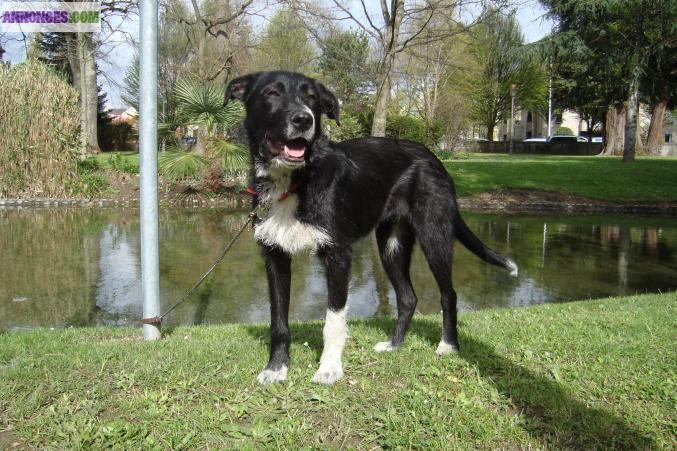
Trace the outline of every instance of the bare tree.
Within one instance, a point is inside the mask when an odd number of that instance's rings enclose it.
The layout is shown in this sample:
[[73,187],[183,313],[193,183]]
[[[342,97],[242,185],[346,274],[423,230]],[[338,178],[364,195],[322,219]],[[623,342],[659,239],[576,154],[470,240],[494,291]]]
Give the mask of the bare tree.
[[458,79],[468,64],[463,54],[466,38],[448,32],[456,25],[443,18],[437,17],[428,24],[428,29],[423,33],[437,36],[444,32],[448,35],[440,39],[434,39],[426,40],[423,44],[407,48],[395,69],[396,76],[406,83],[407,96],[417,114],[429,125],[436,119],[445,86],[454,79]]
[[233,70],[237,54],[243,47],[247,46],[246,41],[249,34],[246,20],[248,16],[260,13],[261,9],[256,9],[253,4],[255,0],[244,0],[234,5],[230,0],[206,0],[200,3],[196,0],[190,0],[189,4],[169,0],[164,6],[167,18],[183,26],[190,49],[194,52],[195,60],[195,75],[204,80],[211,81],[228,74]]
[[[471,111],[469,103],[462,93],[460,80],[467,76],[469,66],[473,64],[467,53],[467,49],[469,36],[456,35],[407,49],[396,69],[397,77],[405,82],[406,98],[411,104],[415,113],[423,119],[429,131],[438,126],[444,126],[445,148],[451,148],[468,125]],[[448,29],[451,25],[445,22],[438,22],[432,26]]]
[[[291,4],[303,14],[331,21],[348,21],[369,35],[376,48],[377,71],[372,129],[372,136],[385,136],[387,107],[390,99],[396,60],[399,54],[409,48],[425,45],[465,31],[478,23],[489,5],[499,7],[505,4],[505,0],[424,0],[420,1],[410,0],[379,0],[379,11],[371,11],[365,0],[359,0],[356,5],[343,0],[332,0],[331,6],[322,9],[311,3],[311,0],[295,0]],[[447,29],[441,28],[431,31],[430,24],[441,17],[445,17],[456,26]]]

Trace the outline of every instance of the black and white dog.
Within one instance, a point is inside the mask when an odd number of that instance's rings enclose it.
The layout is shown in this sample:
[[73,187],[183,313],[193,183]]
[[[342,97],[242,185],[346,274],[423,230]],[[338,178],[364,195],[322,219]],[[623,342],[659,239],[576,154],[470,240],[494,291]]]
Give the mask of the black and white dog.
[[411,141],[380,138],[363,138],[334,143],[322,134],[320,122],[322,113],[339,123],[339,105],[334,95],[320,82],[296,73],[277,71],[250,74],[232,80],[226,89],[225,102],[235,99],[243,101],[246,107],[245,127],[249,138],[252,165],[249,192],[254,195],[253,208],[258,209],[254,229],[266,263],[271,309],[271,338],[269,363],[257,378],[263,384],[286,380],[289,359],[290,335],[288,323],[292,255],[306,251],[315,252],[325,267],[328,291],[328,307],[323,331],[324,347],[319,367],[312,381],[331,385],[343,376],[342,354],[347,337],[346,304],[350,276],[352,243],[375,230],[382,263],[396,292],[398,316],[394,332],[388,341],[378,343],[374,348],[377,352],[394,350],[402,344],[417,304],[409,273],[413,244],[418,241],[440,289],[443,314],[443,331],[437,355],[458,351],[456,294],[452,286],[452,243],[455,236],[471,251],[487,262],[503,267],[516,277],[518,269],[514,262],[489,249],[469,229],[458,212],[453,181],[439,160],[423,145]]

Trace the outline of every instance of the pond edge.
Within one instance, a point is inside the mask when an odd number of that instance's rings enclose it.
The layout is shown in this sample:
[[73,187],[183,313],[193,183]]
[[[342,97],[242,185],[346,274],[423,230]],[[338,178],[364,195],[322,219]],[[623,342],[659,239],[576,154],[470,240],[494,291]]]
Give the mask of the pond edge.
[[[611,202],[579,197],[567,194],[533,190],[498,190],[498,191],[479,193],[458,198],[459,207],[465,211],[484,213],[527,213],[596,214],[602,213],[677,217],[677,201],[663,202]],[[113,198],[66,198],[62,199],[40,198],[17,199],[7,198],[0,198],[0,210],[21,208],[94,207],[139,207],[139,198]],[[215,197],[193,196],[160,199],[159,204],[162,207],[207,208],[248,208],[251,200],[250,196],[241,194],[229,194]]]

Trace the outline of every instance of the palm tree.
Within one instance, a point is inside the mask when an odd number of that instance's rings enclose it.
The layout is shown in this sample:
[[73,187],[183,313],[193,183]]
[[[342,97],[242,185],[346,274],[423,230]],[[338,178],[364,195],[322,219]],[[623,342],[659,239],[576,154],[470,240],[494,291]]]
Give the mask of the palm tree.
[[228,173],[245,170],[248,163],[248,154],[245,148],[229,139],[232,131],[242,120],[243,110],[241,105],[232,102],[223,107],[224,87],[219,84],[189,78],[178,81],[174,88],[173,97],[177,108],[172,123],[159,124],[160,133],[172,134],[179,127],[198,126],[198,142],[194,149],[185,150],[177,143],[169,146],[168,151],[161,154],[159,158],[159,168],[166,177],[176,180],[194,179],[204,168],[217,164]]
[[178,81],[173,93],[177,106],[177,120],[186,125],[197,125],[204,128],[205,136],[214,137],[218,126],[232,127],[242,120],[242,107],[236,103],[230,103],[224,108],[223,103],[225,91],[223,85],[189,78]]

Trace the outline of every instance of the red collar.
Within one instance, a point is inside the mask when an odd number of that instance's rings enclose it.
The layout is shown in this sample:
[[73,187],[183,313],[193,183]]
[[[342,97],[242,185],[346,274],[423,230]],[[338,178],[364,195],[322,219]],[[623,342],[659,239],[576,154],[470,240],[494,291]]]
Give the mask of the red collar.
[[[299,191],[300,183],[295,183],[286,191],[279,196],[278,201],[281,202],[288,198],[290,194],[295,194]],[[259,193],[250,186],[246,188],[244,192],[253,196],[254,197],[258,197]]]

